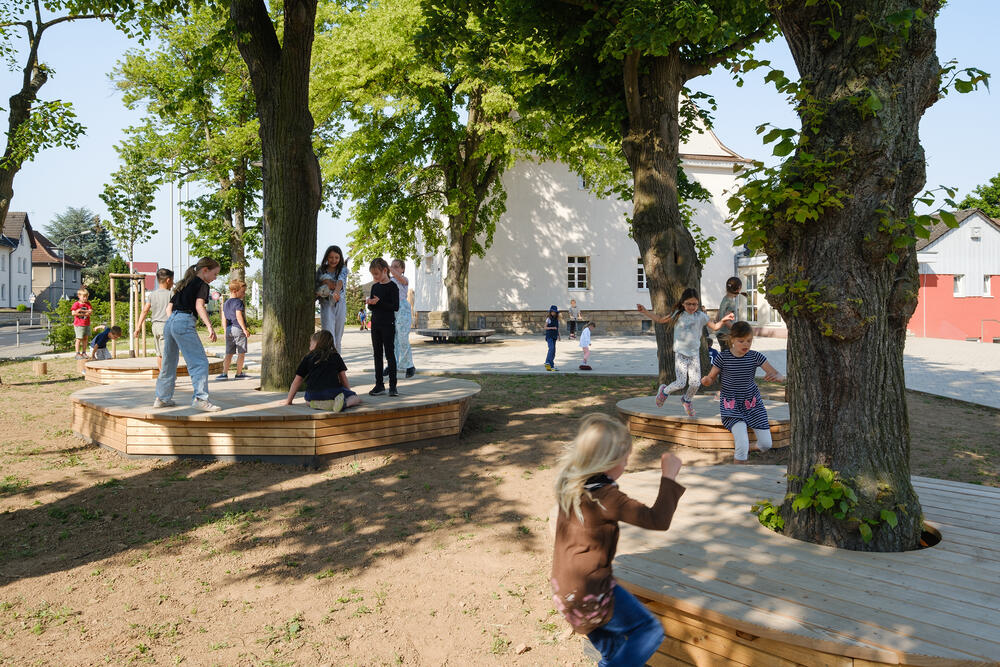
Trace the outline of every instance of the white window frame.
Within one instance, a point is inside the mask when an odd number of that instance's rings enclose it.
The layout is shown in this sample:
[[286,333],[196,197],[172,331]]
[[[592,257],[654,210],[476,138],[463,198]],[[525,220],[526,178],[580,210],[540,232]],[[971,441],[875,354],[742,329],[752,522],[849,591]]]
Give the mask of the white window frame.
[[[589,290],[592,283],[590,267],[590,256],[572,255],[567,257],[567,289],[570,291],[585,291]],[[583,285],[581,286],[579,278],[582,272],[583,278]]]
[[759,313],[759,304],[760,294],[757,290],[759,282],[759,276],[757,272],[751,272],[746,275],[744,281],[744,287],[747,298],[745,320],[749,323],[758,323]]
[[961,297],[965,296],[964,274],[955,274],[953,277],[953,297]]
[[991,283],[992,275],[984,274],[983,287],[983,296],[989,297],[992,296],[991,291]]
[[637,261],[637,272],[636,276],[637,280],[637,290],[642,291],[648,291],[648,279],[645,273],[641,256]]
[[783,320],[780,311],[776,308],[772,306],[769,309],[769,313],[768,324],[783,324]]

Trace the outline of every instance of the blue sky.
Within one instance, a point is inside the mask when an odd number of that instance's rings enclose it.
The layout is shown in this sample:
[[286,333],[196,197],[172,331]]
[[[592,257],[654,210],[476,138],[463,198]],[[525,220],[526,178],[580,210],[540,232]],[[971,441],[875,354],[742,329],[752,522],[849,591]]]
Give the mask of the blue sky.
[[[76,150],[56,148],[42,152],[34,162],[26,164],[15,180],[12,210],[28,210],[33,225],[42,230],[54,216],[69,206],[85,206],[106,217],[106,210],[97,195],[118,165],[114,145],[122,138],[122,129],[139,121],[139,114],[125,109],[107,74],[126,50],[138,47],[105,23],[87,21],[56,26],[45,34],[41,49],[42,59],[56,71],[41,91],[42,98],[70,100],[87,131]],[[967,95],[950,94],[928,110],[921,123],[920,134],[927,158],[927,187],[942,184],[957,187],[961,196],[1000,172],[1000,95],[981,90]],[[715,95],[720,107],[715,115],[715,131],[723,143],[748,158],[767,159],[771,151],[762,145],[754,128],[767,121],[780,127],[797,127],[795,116],[782,98],[758,76],[749,78],[743,88],[737,88],[727,72],[718,71],[697,81],[696,88]],[[977,66],[1000,77],[1000,53],[995,46],[995,26],[1000,25],[1000,3],[971,0],[952,0],[938,18],[938,56],[942,63],[955,58],[964,66]],[[159,233],[137,250],[136,259],[170,264],[173,244],[174,266],[179,268],[181,259],[176,240],[172,243],[170,194],[165,187],[159,194],[154,215]],[[319,252],[332,242],[346,247],[352,224],[321,211],[319,226]],[[775,66],[793,74],[795,70],[786,46],[780,41],[758,47],[758,57],[772,60]],[[18,75],[4,72],[0,79],[0,97],[4,101],[19,85]]]

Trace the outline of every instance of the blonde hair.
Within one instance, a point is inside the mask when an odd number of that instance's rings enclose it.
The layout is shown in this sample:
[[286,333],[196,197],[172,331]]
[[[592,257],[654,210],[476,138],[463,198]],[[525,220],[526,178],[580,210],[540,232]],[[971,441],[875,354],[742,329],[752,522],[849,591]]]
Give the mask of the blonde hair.
[[584,487],[587,479],[595,475],[609,471],[622,462],[630,453],[632,445],[630,434],[625,426],[618,420],[602,413],[592,413],[583,418],[578,432],[573,441],[567,446],[559,460],[559,468],[555,485],[556,498],[560,509],[568,515],[572,511],[580,521],[584,521],[581,509],[581,498],[585,495],[593,501],[592,495]]
[[89,290],[85,287],[81,287],[76,292],[77,296],[84,295],[89,298]]
[[246,284],[243,280],[237,279],[233,279],[229,281],[228,286],[230,292],[234,292],[240,289],[245,289]]

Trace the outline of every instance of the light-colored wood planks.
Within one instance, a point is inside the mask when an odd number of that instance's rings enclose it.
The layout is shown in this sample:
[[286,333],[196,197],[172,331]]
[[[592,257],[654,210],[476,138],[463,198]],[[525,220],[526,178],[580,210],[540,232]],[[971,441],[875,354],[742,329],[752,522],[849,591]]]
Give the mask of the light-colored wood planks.
[[[159,375],[155,357],[139,357],[97,361],[89,361],[85,363],[85,379],[89,382],[101,385],[125,382],[148,381],[155,381]],[[223,361],[216,358],[209,358],[209,375],[221,373]],[[177,367],[177,377],[188,377],[187,365],[182,362]]]
[[[643,599],[661,619],[670,638],[650,664],[817,665],[872,667],[879,665],[953,665],[1000,664],[1000,532],[992,529],[1000,520],[1000,490],[915,477],[927,521],[942,531],[943,541],[933,548],[899,554],[873,554],[840,550],[792,540],[763,529],[749,512],[749,505],[760,498],[779,499],[784,491],[783,468],[772,466],[721,466],[683,470],[678,481],[687,487],[670,530],[664,535],[623,525],[615,567],[616,579]],[[653,500],[660,480],[657,473],[638,473],[618,480],[625,491],[643,501]]]

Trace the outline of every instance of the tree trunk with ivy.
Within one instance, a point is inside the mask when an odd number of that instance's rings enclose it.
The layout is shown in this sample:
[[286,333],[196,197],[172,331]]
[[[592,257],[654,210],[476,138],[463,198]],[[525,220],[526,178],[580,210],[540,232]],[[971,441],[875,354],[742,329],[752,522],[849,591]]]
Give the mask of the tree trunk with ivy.
[[[834,470],[857,492],[858,504],[849,516],[877,521],[867,542],[857,520],[841,520],[815,509],[793,511],[791,499],[782,506],[786,534],[801,540],[858,550],[897,551],[917,548],[921,532],[921,507],[910,480],[910,440],[903,367],[906,325],[916,305],[918,278],[911,217],[913,199],[925,182],[925,157],[918,138],[919,119],[938,96],[940,68],[935,51],[935,1],[916,2],[927,16],[911,15],[912,21],[900,22],[915,5],[909,0],[843,0],[831,20],[831,3],[772,3],[810,98],[798,108],[803,128],[799,146],[784,167],[773,193],[799,191],[801,196],[772,201],[764,247],[770,260],[766,281],[769,302],[782,313],[788,328],[788,393],[791,411],[790,492],[798,494],[818,463]],[[816,218],[801,221],[810,205]]]
[[312,147],[313,120],[308,105],[310,62],[317,0],[285,0],[281,15],[283,22],[280,43],[265,3],[261,0],[234,0],[230,5],[231,16],[236,27],[240,52],[247,64],[254,90],[260,121],[263,162],[263,223],[265,252],[263,266],[263,350],[261,384],[265,391],[286,391],[294,376],[298,362],[308,349],[308,340],[315,329],[313,292],[317,234],[317,216],[321,200],[321,180],[318,162]]
[[[641,256],[649,288],[652,310],[660,314],[669,314],[685,288],[700,289],[701,269],[693,237],[685,225],[679,206],[678,180],[680,124],[679,117],[679,96],[685,82],[685,72],[677,51],[669,55],[641,59],[637,53],[627,54],[624,66],[624,82],[628,113],[628,120],[623,139],[623,150],[632,173],[634,185],[632,231]],[[655,324],[660,382],[669,383],[675,379],[672,325]]]

